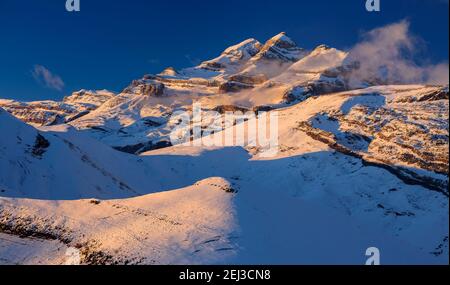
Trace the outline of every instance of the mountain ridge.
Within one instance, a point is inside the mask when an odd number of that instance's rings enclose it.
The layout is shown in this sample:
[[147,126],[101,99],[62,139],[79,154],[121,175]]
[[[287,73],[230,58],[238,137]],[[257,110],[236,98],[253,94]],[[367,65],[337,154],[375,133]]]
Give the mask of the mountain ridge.
[[[0,249],[0,263],[63,263],[67,249],[79,248],[83,264],[360,264],[368,246],[382,248],[383,264],[446,264],[448,260],[448,241],[449,87],[418,84],[390,84],[381,78],[349,84],[352,73],[358,71],[358,62],[348,62],[348,52],[321,45],[308,52],[300,48],[283,32],[263,43],[251,38],[226,49],[217,57],[186,69],[167,68],[158,74],[148,74],[133,81],[120,92],[80,90],[59,101],[20,102],[0,99]],[[264,114],[277,121],[277,140],[270,157],[251,135],[251,123],[266,125]],[[192,118],[195,106],[199,106],[202,116],[198,122],[202,136],[196,138],[193,123],[181,129],[187,136],[186,143],[172,144],[171,136],[184,116]],[[253,119],[235,121],[229,124],[223,121],[227,112],[254,115]],[[234,144],[213,145],[209,142],[229,134]],[[211,121],[218,123],[211,132]]]

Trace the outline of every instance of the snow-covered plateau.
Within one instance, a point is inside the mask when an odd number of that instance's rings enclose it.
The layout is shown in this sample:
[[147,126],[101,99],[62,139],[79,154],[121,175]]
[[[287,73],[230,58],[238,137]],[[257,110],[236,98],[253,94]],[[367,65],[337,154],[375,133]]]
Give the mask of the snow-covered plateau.
[[[262,43],[252,38],[228,48],[219,56],[194,67],[179,70],[168,68],[159,74],[145,76],[132,82],[121,92],[80,90],[61,101],[22,102],[0,99],[0,264],[66,264],[69,250],[78,250],[81,264],[365,264],[367,247],[377,247],[380,251],[382,264],[448,264],[449,201],[448,180],[449,154],[449,86],[409,85],[375,80],[349,83],[350,74],[358,71],[358,63],[348,61],[348,53],[323,45],[311,51],[299,47],[284,32]],[[190,143],[175,146],[170,138],[174,125],[172,114],[182,111],[191,114],[193,103],[200,104],[203,111],[214,111],[222,115],[228,111],[257,112],[264,111],[278,118],[278,152],[269,158],[250,142],[234,146],[207,146],[197,141],[209,138],[191,138]],[[238,123],[223,127],[219,134],[229,131],[237,136]]]

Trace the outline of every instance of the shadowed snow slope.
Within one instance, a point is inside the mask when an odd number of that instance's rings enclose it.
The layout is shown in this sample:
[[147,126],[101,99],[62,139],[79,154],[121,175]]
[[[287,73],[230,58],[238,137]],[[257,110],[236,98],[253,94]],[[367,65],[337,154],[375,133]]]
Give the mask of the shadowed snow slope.
[[[383,264],[445,263],[448,255],[444,240],[448,233],[448,205],[446,197],[418,186],[408,186],[385,170],[374,167],[366,167],[357,159],[329,151],[318,152],[267,161],[249,160],[246,152],[235,149],[191,151],[197,155],[178,155],[176,149],[167,149],[168,156],[161,151],[143,159],[177,168],[177,183],[194,181],[220,174],[228,179],[209,178],[185,190],[164,192],[126,200],[53,202],[7,199],[1,200],[3,228],[14,225],[11,235],[21,232],[52,235],[68,245],[82,244],[86,263],[144,263],[148,264],[201,263],[242,263],[363,264],[365,248],[376,245],[382,250]],[[106,260],[98,261],[88,258],[98,252],[110,257]],[[175,183],[161,175],[159,180],[169,186]]]
[[57,132],[43,132],[21,122],[4,111],[0,109],[0,131],[2,139],[0,141],[0,187],[2,196],[48,199],[112,198],[117,198],[135,196],[160,190],[156,178],[152,178],[150,169],[145,170],[139,167],[138,158],[115,151],[105,145],[78,133],[70,127],[61,126]]

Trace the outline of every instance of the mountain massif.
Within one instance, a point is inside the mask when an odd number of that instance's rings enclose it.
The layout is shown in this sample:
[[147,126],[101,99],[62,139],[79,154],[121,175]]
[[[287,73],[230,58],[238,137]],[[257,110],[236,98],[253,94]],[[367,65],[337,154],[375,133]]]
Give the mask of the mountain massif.
[[[364,264],[366,248],[380,248],[383,264],[446,264],[448,260],[448,235],[449,95],[448,86],[405,84],[381,75],[354,81],[360,63],[345,52],[323,45],[311,50],[303,49],[282,32],[264,43],[251,38],[228,48],[217,57],[194,67],[179,70],[170,67],[158,74],[150,74],[133,81],[120,92],[80,90],[61,101],[20,102],[0,98],[0,263],[59,264],[66,262],[66,251],[72,248],[79,250],[82,264]],[[265,113],[277,119],[277,152],[268,157],[260,147],[247,140],[238,145],[207,145],[203,142],[216,135],[230,132],[237,141],[240,126],[251,124],[246,120],[232,124],[219,123],[214,132],[206,132],[210,123],[232,111],[254,115],[257,123]],[[182,115],[193,115],[196,104],[203,114],[199,123],[203,136],[195,138],[193,125],[186,125],[187,143],[174,144],[171,136]]]

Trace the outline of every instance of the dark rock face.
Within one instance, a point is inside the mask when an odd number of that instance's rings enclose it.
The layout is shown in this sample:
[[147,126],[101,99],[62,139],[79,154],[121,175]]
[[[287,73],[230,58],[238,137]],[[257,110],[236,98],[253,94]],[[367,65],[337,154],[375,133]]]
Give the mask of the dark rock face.
[[449,100],[449,93],[448,88],[445,90],[441,90],[437,92],[432,93],[425,95],[418,100],[419,102],[428,101],[447,100]]
[[122,92],[125,93],[140,94],[146,96],[154,96],[159,97],[164,95],[165,85],[162,83],[154,81],[148,82],[141,80],[134,80],[129,87],[128,87]]
[[298,101],[303,101],[312,96],[312,93],[310,89],[306,87],[300,86],[296,87],[294,87],[289,89],[284,93],[283,98],[283,102],[290,104],[291,103]]
[[299,101],[303,101],[307,99],[312,96],[316,96],[331,93],[346,91],[347,89],[345,83],[337,79],[333,81],[318,81],[308,84],[304,86],[298,86],[291,88],[284,93],[283,100],[286,103],[291,103]]
[[155,142],[141,143],[134,145],[133,145],[114,147],[113,148],[119,151],[131,154],[135,154],[137,155],[148,151],[160,149],[165,148],[172,146],[171,142],[167,141],[158,141],[160,142]]
[[329,81],[318,81],[313,84],[309,85],[309,87],[314,95],[321,95],[330,93],[341,92],[347,90],[346,86],[345,85],[342,81],[336,80],[331,82]]
[[147,96],[156,96],[158,97],[164,95],[164,93],[165,85],[162,83],[148,83],[150,84],[140,85],[140,93]]
[[257,114],[261,112],[268,112],[274,110],[274,107],[270,106],[266,106],[264,105],[262,106],[257,106],[253,108],[253,111]]
[[205,68],[209,69],[215,71],[213,70],[218,70],[226,68],[227,67],[222,64],[217,62],[205,62],[203,63]]
[[47,149],[50,145],[49,141],[44,138],[41,134],[38,134],[36,137],[35,143],[31,151],[32,155],[36,157],[41,158],[44,153],[45,153]]
[[62,124],[66,122],[65,118],[61,115],[57,114],[52,121],[47,124],[48,126],[52,126]]
[[220,105],[222,106],[218,106],[212,110],[215,111],[221,114],[225,114],[227,112],[240,112],[245,113],[249,111],[249,110],[245,108],[232,105]]
[[146,145],[142,144],[144,143],[138,143],[140,144],[132,145],[123,146],[113,147],[113,148],[121,152],[132,154],[135,154]]
[[154,121],[150,119],[143,119],[143,123],[147,126],[152,127],[158,127],[162,125],[162,123]]
[[167,141],[161,141],[154,143],[155,142],[151,142],[145,146],[140,151],[139,149],[138,154],[149,151],[154,150],[161,149],[165,148],[170,147],[172,146],[171,142]]
[[85,111],[81,112],[75,115],[67,117],[65,121],[65,123],[68,123],[78,119],[90,113],[90,111]]
[[348,79],[351,75],[353,72],[357,72],[360,68],[360,62],[356,61],[351,63],[343,65],[344,66],[339,66],[335,68],[328,69],[323,72],[323,75],[330,78],[334,78],[341,77],[348,80]]
[[431,93],[420,94],[417,96],[411,96],[395,100],[396,102],[401,103],[425,102],[429,101],[448,100],[449,100],[449,92],[448,88],[442,88],[441,90],[430,92]]
[[227,93],[238,92],[247,89],[251,89],[255,86],[251,85],[233,81],[227,81],[229,82],[222,83],[219,87],[219,93]]
[[247,74],[237,74],[239,75],[234,75],[230,77],[230,80],[233,81],[241,83],[250,85],[255,84],[261,84],[267,81],[268,79],[266,75],[262,74],[253,75]]

